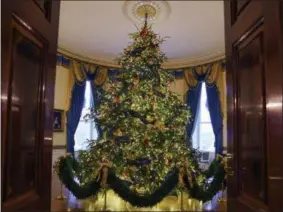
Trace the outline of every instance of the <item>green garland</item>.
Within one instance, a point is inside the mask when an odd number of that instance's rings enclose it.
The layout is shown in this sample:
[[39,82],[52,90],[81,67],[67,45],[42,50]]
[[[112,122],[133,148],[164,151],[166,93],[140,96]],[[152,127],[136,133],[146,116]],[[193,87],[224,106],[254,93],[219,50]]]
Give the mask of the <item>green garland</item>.
[[63,157],[59,159],[59,165],[58,163],[59,172],[58,174],[61,181],[73,194],[73,195],[79,199],[84,199],[94,195],[100,190],[100,182],[99,182],[95,180],[88,183],[82,186],[77,183],[74,179],[75,175],[73,174],[74,168],[73,170],[74,167],[78,168],[78,165],[76,161],[73,157],[69,156],[65,157]]
[[[111,189],[123,199],[131,204],[131,205],[139,207],[147,207],[154,206],[167,196],[168,196],[173,189],[178,185],[178,170],[179,169],[175,168],[167,175],[166,179],[160,187],[150,195],[139,195],[135,192],[131,190],[125,181],[116,176],[113,169],[109,169],[107,183]],[[217,192],[221,190],[225,175],[225,171],[222,163],[222,159],[217,158],[211,164],[209,168],[204,174],[206,180],[202,185],[198,184],[195,177],[193,177],[192,184],[189,183],[186,176],[184,176],[185,187],[187,188],[189,196],[192,198],[200,200],[205,202],[210,200],[214,197]],[[84,185],[80,185],[74,180],[74,176],[79,172],[79,165],[75,159],[71,155],[66,157],[61,157],[57,163],[58,169],[57,173],[59,177],[62,182],[73,194],[73,195],[79,199],[83,199],[87,198],[91,196],[95,196],[99,191],[101,187],[98,178]],[[211,182],[207,182],[207,180],[212,177],[214,178]]]
[[[204,202],[211,200],[222,188],[225,177],[225,170],[223,165],[222,164],[222,159],[215,159],[210,165],[207,171],[204,172],[205,180],[205,181],[202,185],[198,185],[198,184],[195,179],[193,179],[193,183],[191,186],[185,179],[185,184],[187,188],[188,192],[190,196],[191,197],[195,199],[201,200]],[[206,182],[211,178],[213,178],[211,182]]]
[[111,173],[108,177],[108,182],[111,189],[123,199],[128,202],[133,206],[142,207],[150,207],[155,205],[161,201],[177,186],[178,182],[178,170],[174,169],[172,172],[167,175],[167,178],[160,187],[151,194],[150,195],[142,196],[133,191],[124,183],[113,173]]

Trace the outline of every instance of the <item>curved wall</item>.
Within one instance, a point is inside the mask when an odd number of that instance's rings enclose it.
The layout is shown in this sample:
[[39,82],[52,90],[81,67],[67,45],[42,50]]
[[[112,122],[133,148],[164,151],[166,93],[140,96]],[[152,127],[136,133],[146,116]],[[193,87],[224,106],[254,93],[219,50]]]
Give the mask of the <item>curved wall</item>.
[[[57,65],[56,70],[55,90],[54,109],[60,109],[65,111],[69,110],[66,107],[68,99],[67,92],[68,88],[69,74],[70,74],[69,69],[59,65]],[[170,89],[174,92],[178,94],[180,99],[184,101],[186,93],[188,89],[188,86],[183,76],[182,78],[178,78],[171,84]],[[98,65],[111,67],[116,68],[120,67],[118,65],[114,66],[107,63],[99,63],[95,60],[90,59],[70,52],[62,51],[62,49],[58,49],[58,54],[64,54],[65,56],[89,63],[94,63]],[[53,146],[56,148],[64,148],[66,144],[66,131],[62,132],[53,132]],[[226,121],[224,121],[224,138],[223,142],[224,150],[227,145],[226,136]],[[200,65],[209,63],[217,61],[220,59],[224,59],[224,57],[221,57],[216,60],[209,60],[205,62],[196,64]],[[196,66],[195,64],[190,66]],[[180,69],[177,66],[176,69]]]

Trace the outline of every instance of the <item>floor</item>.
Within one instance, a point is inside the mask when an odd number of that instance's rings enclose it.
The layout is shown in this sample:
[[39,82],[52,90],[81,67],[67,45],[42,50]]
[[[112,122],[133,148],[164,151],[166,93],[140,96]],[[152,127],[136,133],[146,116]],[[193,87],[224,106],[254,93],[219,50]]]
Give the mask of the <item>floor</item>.
[[[51,210],[55,212],[56,211],[70,211],[74,212],[79,211],[87,211],[83,208],[87,208],[86,207],[82,205],[81,201],[78,201],[68,190],[63,188],[63,194],[67,198],[63,200],[59,200],[55,199],[60,195],[60,189],[61,185],[59,180],[55,173],[54,175],[53,173],[52,180],[52,197]],[[205,204],[203,212],[204,211],[218,211],[225,212],[227,211],[226,206],[226,204],[222,203],[218,203],[217,200],[221,195],[220,193],[214,200],[210,202]],[[91,212],[91,209],[86,210]]]

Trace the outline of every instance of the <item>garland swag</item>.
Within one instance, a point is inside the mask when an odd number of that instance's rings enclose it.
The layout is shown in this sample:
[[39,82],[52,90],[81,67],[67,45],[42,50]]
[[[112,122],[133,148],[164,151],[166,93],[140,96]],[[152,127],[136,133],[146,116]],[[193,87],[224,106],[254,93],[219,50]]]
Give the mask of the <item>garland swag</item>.
[[[178,169],[174,168],[167,176],[162,185],[150,195],[139,195],[135,192],[131,190],[125,181],[116,176],[114,170],[110,167],[107,179],[107,183],[110,188],[124,200],[130,203],[131,205],[139,207],[147,207],[154,206],[167,196],[178,184]],[[211,164],[208,170],[203,173],[205,178],[204,183],[198,183],[195,176],[190,184],[185,175],[184,178],[185,187],[190,197],[196,199],[200,200],[205,202],[211,200],[216,193],[221,190],[225,175],[225,170],[222,162],[223,158],[216,158]],[[61,181],[73,194],[73,195],[79,199],[84,199],[97,194],[101,188],[100,184],[100,180],[98,177],[94,180],[87,183],[88,184],[81,185],[74,180],[75,177],[79,170],[79,165],[75,159],[70,155],[59,158],[57,166],[57,173]],[[212,181],[208,180],[212,178]]]

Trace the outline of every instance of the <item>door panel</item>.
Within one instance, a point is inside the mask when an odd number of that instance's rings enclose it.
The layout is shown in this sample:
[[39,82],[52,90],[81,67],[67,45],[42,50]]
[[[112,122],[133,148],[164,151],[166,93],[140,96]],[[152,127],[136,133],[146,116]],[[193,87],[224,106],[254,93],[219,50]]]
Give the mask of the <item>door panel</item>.
[[2,170],[1,174],[2,188],[2,209],[6,211],[25,210],[29,211],[36,210],[40,210],[49,211],[51,198],[51,175],[52,169],[51,165],[52,151],[52,130],[55,69],[56,63],[59,11],[60,2],[53,2],[43,3],[44,9],[40,8],[39,2],[33,1],[4,0],[2,3],[2,44],[1,100],[1,146]]
[[13,57],[12,62],[13,66],[11,76],[11,84],[9,105],[8,112],[8,121],[7,119],[8,129],[6,151],[7,162],[6,165],[7,172],[5,178],[6,184],[4,200],[14,198],[32,190],[37,190],[38,171],[37,167],[39,163],[39,152],[36,150],[39,148],[41,139],[39,138],[40,133],[39,129],[42,128],[39,121],[41,117],[40,108],[40,99],[43,73],[42,66],[43,53],[42,44],[37,41],[41,46],[36,45],[33,41],[26,37],[20,32],[17,29],[17,25],[15,25],[13,36]]
[[266,201],[266,159],[265,155],[266,145],[266,132],[265,124],[266,120],[265,111],[265,92],[264,81],[265,77],[263,59],[263,29],[261,24],[260,28],[245,38],[237,47],[239,67],[237,69],[236,77],[241,84],[238,87],[238,119],[237,123],[239,148],[238,154],[239,160],[238,164],[239,168],[238,172],[239,178],[239,193],[242,198],[248,197],[260,202],[263,205]]
[[250,1],[251,0],[237,0],[236,3],[237,1],[236,6],[237,16],[241,15],[240,14],[244,9]]
[[228,163],[228,211],[282,211],[282,201],[283,195],[282,178],[282,83],[283,46],[282,39],[282,19],[280,19],[280,1],[274,1],[270,2],[262,1],[247,1],[243,2],[235,1],[225,1],[225,22],[227,75],[227,87],[228,121],[227,119],[228,149],[229,156]]

